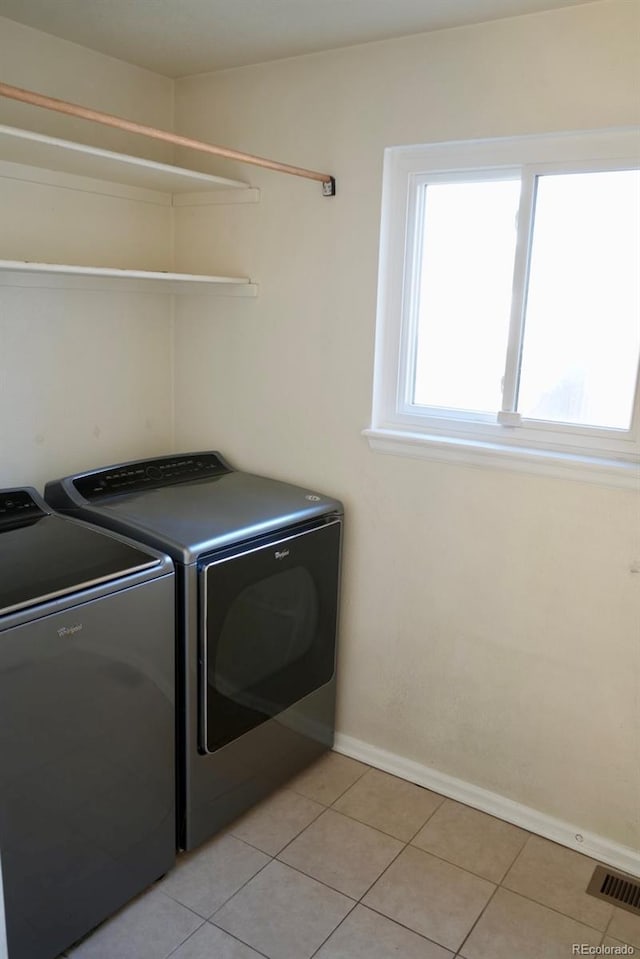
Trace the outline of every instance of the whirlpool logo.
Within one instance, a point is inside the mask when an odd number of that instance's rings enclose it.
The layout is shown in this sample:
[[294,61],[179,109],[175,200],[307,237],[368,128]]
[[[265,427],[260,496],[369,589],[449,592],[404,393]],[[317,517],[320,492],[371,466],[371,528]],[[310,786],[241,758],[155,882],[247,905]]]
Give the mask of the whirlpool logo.
[[275,552],[274,555],[277,560],[281,560],[285,558],[290,555],[290,550],[288,549],[283,549],[285,550]]
[[61,627],[57,631],[58,636],[61,638],[72,636],[78,633],[83,629],[83,623],[79,623],[74,625]]

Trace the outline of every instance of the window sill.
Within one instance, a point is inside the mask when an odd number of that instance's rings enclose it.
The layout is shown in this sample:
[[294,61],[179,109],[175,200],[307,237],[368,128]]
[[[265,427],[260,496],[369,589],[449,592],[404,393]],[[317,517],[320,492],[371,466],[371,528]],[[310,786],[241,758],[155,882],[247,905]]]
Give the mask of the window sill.
[[555,451],[513,446],[477,440],[462,439],[390,429],[370,428],[362,431],[372,450],[383,453],[433,460],[441,462],[508,470],[596,484],[615,488],[640,490],[640,469],[637,463]]

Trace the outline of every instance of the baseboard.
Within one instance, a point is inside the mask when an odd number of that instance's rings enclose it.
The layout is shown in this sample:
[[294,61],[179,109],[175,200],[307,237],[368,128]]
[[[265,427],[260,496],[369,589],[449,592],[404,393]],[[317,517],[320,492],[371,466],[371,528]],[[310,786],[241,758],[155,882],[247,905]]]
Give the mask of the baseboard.
[[593,833],[586,832],[579,827],[545,814],[475,785],[440,772],[434,769],[349,736],[336,733],[334,749],[338,752],[406,780],[412,782],[530,831],[632,875],[640,877],[640,852]]

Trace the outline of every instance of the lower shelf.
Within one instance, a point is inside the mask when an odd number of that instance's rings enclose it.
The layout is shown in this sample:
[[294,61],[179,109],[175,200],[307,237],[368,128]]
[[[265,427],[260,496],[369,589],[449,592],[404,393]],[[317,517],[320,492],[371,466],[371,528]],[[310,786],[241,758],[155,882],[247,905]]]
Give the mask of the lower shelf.
[[177,293],[200,293],[239,296],[257,296],[257,287],[249,278],[175,272],[131,270],[101,267],[43,263],[27,261],[0,260],[0,285],[40,287],[96,287],[96,281],[108,281],[108,287],[114,289],[151,288]]

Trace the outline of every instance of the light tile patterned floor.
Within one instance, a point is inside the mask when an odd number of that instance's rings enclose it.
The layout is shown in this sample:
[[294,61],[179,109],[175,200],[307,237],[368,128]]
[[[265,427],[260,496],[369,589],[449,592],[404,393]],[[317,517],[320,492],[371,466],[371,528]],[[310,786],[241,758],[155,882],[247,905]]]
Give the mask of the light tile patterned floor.
[[640,919],[585,894],[584,890],[596,862],[500,820],[331,752],[296,779],[195,852],[181,856],[177,868],[66,954],[74,959],[334,959],[540,959],[570,959],[573,943],[590,946],[630,944],[640,959]]

